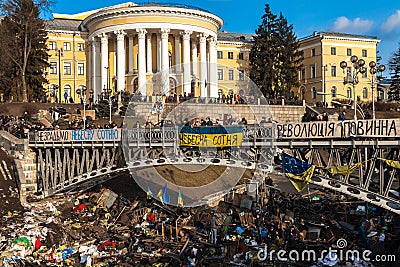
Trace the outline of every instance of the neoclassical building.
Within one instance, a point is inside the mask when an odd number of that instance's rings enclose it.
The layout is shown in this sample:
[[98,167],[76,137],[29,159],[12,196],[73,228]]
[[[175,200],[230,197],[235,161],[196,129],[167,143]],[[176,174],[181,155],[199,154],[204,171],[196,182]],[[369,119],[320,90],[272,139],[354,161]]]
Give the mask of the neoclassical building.
[[72,15],[53,14],[53,20],[47,21],[48,42],[50,67],[48,71],[49,87],[49,95],[63,101],[65,92],[77,102],[78,98],[75,90],[86,88],[87,92],[92,91],[95,100],[108,89],[112,89],[112,93],[126,91],[150,95],[156,91],[154,84],[162,84],[161,89],[166,94],[172,93],[206,97],[216,97],[222,93],[237,92],[237,81],[244,80],[244,75],[248,75],[248,54],[250,50],[251,35],[218,32],[223,25],[223,19],[205,10],[184,5],[146,4],[128,3],[118,5]]
[[300,39],[300,49],[304,54],[303,68],[299,73],[300,86],[296,92],[299,97],[305,99],[307,103],[314,104],[324,102],[330,106],[335,99],[349,99],[350,102],[354,97],[354,89],[352,84],[344,83],[345,74],[339,63],[343,61],[347,62],[347,69],[351,66],[350,58],[355,55],[360,59],[364,59],[367,70],[364,74],[358,74],[358,82],[356,85],[356,99],[362,102],[370,102],[374,98],[375,102],[378,98],[376,79],[370,72],[369,62],[373,61],[376,62],[377,50],[377,46],[380,41],[377,37],[350,34],[333,32],[315,32],[311,35]]

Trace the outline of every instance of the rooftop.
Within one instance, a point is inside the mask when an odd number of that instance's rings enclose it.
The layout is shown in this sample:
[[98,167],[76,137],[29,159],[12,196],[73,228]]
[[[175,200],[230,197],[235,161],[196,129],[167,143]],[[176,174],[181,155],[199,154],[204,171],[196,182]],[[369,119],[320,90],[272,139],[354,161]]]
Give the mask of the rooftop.
[[57,19],[49,20],[45,21],[45,26],[46,30],[58,30],[75,31],[79,31],[79,27],[82,21],[80,20],[63,19],[55,18]]
[[254,40],[253,39],[254,34],[235,33],[228,32],[226,31],[221,31],[223,32],[218,32],[218,41],[224,41],[239,42],[250,43]]
[[311,35],[301,38],[298,40],[300,41],[311,38],[321,36],[319,37],[327,36],[342,37],[353,38],[372,39],[378,39],[376,38],[378,37],[374,36],[361,35],[344,33],[334,32],[329,31],[327,32],[315,32]]

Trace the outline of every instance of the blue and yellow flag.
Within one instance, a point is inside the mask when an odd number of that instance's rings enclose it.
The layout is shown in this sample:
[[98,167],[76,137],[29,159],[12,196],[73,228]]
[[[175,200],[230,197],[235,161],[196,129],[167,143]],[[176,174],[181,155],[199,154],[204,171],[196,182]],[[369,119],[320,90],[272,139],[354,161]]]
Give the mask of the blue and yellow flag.
[[170,203],[170,197],[168,191],[167,185],[166,185],[162,188],[161,188],[157,195],[160,200],[161,201],[163,205],[166,205]]
[[181,193],[179,189],[178,195],[178,199],[177,206],[179,206],[184,207],[182,194]]
[[302,161],[291,156],[285,153],[282,153],[282,164],[285,174],[289,179],[298,192],[301,192],[307,185],[313,175],[315,168],[315,166],[307,162]]
[[153,194],[149,186],[148,185],[147,194],[147,199],[149,199],[153,198]]

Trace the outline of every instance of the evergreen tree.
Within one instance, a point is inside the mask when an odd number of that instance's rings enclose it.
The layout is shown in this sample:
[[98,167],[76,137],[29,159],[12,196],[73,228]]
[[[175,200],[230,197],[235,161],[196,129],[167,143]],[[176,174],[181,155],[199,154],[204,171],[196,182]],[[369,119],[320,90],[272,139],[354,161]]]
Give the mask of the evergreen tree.
[[48,56],[46,44],[47,33],[46,35],[44,20],[39,18],[40,10],[49,7],[47,0],[38,0],[36,3],[31,0],[5,0],[1,2],[1,10],[4,16],[1,22],[0,35],[0,46],[3,54],[0,58],[0,75],[4,80],[1,84],[0,90],[4,92],[5,96],[20,101],[25,102],[37,99],[43,94],[43,84],[48,83],[44,76],[44,71],[48,64]]
[[389,99],[398,100],[400,99],[400,47],[399,47],[396,53],[394,53],[392,57],[388,63],[390,76],[391,78],[391,83],[389,87]]
[[289,97],[291,88],[298,85],[298,72],[301,68],[303,57],[303,53],[298,50],[299,44],[293,30],[293,26],[288,24],[281,12],[279,17],[272,13],[268,4],[265,4],[265,13],[262,17],[262,22],[256,31],[253,41],[253,45],[250,54],[250,78],[255,82],[262,92],[268,98],[272,98],[280,95]]

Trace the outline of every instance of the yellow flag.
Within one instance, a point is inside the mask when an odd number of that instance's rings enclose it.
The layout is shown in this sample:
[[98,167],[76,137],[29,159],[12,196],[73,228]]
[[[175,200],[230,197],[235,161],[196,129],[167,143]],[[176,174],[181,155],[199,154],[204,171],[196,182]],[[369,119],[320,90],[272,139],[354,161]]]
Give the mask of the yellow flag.
[[348,175],[355,171],[355,169],[359,167],[362,163],[353,163],[355,164],[351,164],[342,166],[328,166],[324,168],[326,170],[332,174],[347,175]]
[[163,196],[162,198],[163,194],[163,189],[161,188],[157,195],[160,200],[162,204],[163,205],[164,205]]
[[400,161],[388,160],[389,159],[378,158],[383,161],[388,165],[394,168],[399,168],[400,170]]
[[307,185],[313,175],[315,168],[315,166],[313,165],[304,172],[300,174],[298,174],[286,173],[286,175],[289,179],[298,192],[301,192]]

